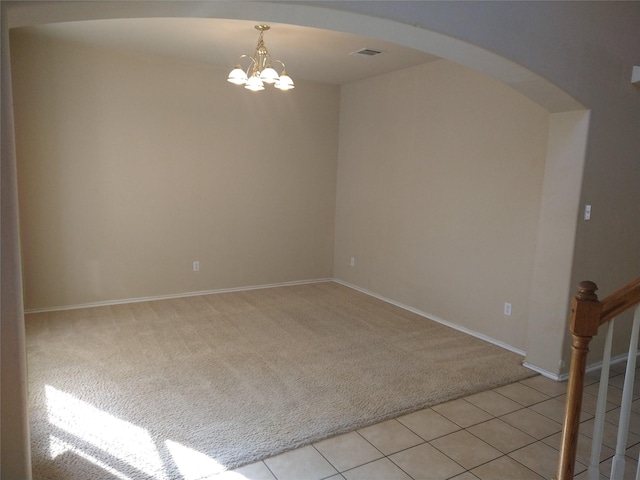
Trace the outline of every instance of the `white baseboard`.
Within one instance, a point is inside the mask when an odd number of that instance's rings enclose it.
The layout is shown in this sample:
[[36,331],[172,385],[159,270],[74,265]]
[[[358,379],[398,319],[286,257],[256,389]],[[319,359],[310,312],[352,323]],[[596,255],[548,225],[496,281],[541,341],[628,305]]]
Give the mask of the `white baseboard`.
[[333,279],[333,281],[340,284],[393,305],[421,316],[464,333],[500,347],[524,357],[525,356],[525,352],[508,344],[483,334],[450,322],[412,307],[403,304],[387,298],[362,288],[339,279]]
[[[528,364],[525,362],[523,365],[532,370],[535,371],[548,378],[561,382],[567,381],[569,377],[569,373],[555,374],[534,365]],[[626,362],[629,353],[624,353],[610,359],[610,366]],[[586,366],[586,374],[596,372],[600,370],[602,366],[602,360]],[[637,356],[640,357],[640,351]]]
[[[132,298],[57,307],[53,307],[25,310],[24,314],[61,311],[104,306],[134,303],[149,301],[181,298],[194,296],[236,292],[256,290],[270,288],[310,284],[315,283],[334,282],[355,290],[431,320],[492,344],[522,356],[526,356],[525,352],[508,344],[483,334],[450,322],[412,307],[390,299],[345,281],[333,278],[314,279],[266,284],[192,292],[187,292],[175,294]],[[559,375],[523,361],[523,366],[556,381],[567,381],[568,373]],[[627,354],[621,354],[611,359],[610,365],[621,363],[627,360]],[[586,372],[590,373],[601,369],[602,362],[600,361],[587,366]],[[640,351],[637,356],[640,357]]]
[[510,345],[464,327],[457,325],[435,316],[387,298],[357,286],[336,278],[322,278],[316,279],[239,287],[212,290],[180,293],[176,294],[141,297],[64,306],[25,310],[25,314],[68,310],[142,302],[149,301],[171,299],[202,295],[247,291],[270,288],[328,282],[334,282],[368,295],[441,324],[483,340],[522,356],[526,353]]
[[549,371],[537,366],[531,364],[525,361],[522,365],[538,373],[547,378],[557,381],[563,381],[562,376]]
[[148,301],[172,299],[203,295],[226,293],[235,292],[256,290],[270,288],[300,285],[315,283],[332,282],[333,278],[323,278],[321,279],[315,279],[267,284],[202,291],[192,292],[187,292],[175,294],[143,297],[97,302],[57,307],[51,307],[25,310],[25,314],[69,310],[123,304],[136,303]]
[[[431,320],[485,341],[525,357],[526,352],[505,343],[483,334],[452,323],[435,316],[387,298],[345,281],[333,278],[333,281],[340,284],[381,300]],[[523,366],[542,375],[550,379],[561,382],[568,380],[568,373],[559,374],[551,372],[542,368],[524,361]],[[627,360],[628,354],[621,354],[611,359],[610,365],[622,363]],[[586,373],[591,373],[600,369],[602,365],[602,360],[587,366]],[[637,356],[640,358],[640,351]]]

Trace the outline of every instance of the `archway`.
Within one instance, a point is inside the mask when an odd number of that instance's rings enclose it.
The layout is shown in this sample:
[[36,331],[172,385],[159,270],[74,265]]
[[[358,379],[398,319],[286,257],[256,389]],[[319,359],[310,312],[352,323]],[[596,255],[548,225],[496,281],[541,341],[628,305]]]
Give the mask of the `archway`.
[[[562,356],[563,335],[547,327],[558,327],[555,318],[539,318],[565,308],[568,297],[573,241],[581,178],[573,178],[570,186],[562,172],[581,170],[588,118],[582,113],[574,113],[583,108],[566,94],[527,69],[485,50],[441,34],[382,19],[310,6],[265,3],[219,2],[208,4],[184,2],[168,3],[88,3],[60,2],[32,5],[19,3],[3,6],[3,87],[2,162],[3,246],[2,257],[3,345],[15,345],[12,349],[2,348],[3,380],[3,393],[3,468],[19,477],[28,469],[28,432],[26,428],[26,397],[24,355],[24,343],[20,289],[19,251],[15,197],[15,157],[13,144],[10,78],[8,31],[11,27],[62,21],[115,18],[191,16],[246,19],[259,18],[268,21],[287,23],[377,37],[422,50],[489,74],[540,104],[554,115],[550,136],[536,264],[536,277],[533,282],[530,318],[539,319],[529,328],[529,338],[536,338],[536,343],[529,342],[528,364],[553,375],[560,371],[557,362]],[[570,259],[562,268],[564,275],[548,276],[548,266],[558,258]],[[553,300],[545,300],[549,291],[560,292]],[[5,207],[13,216],[15,222],[6,222]],[[11,451],[6,451],[8,439],[13,446]],[[564,233],[558,237],[558,224]],[[10,423],[4,421],[9,416],[14,417]]]

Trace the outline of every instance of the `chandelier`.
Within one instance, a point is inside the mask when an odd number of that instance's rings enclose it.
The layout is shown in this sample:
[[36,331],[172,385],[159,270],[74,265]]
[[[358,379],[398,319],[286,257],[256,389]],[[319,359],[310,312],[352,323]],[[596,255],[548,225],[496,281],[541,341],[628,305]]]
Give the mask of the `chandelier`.
[[[282,72],[279,74],[273,67],[271,58],[263,39],[264,32],[270,29],[270,25],[260,24],[254,27],[260,32],[257,45],[253,56],[244,54],[239,57],[238,63],[235,67],[229,74],[227,81],[237,85],[244,85],[247,90],[256,91],[264,90],[264,83],[273,84],[274,87],[281,90],[289,90],[294,88],[293,80],[287,75],[284,63],[280,60],[272,60],[282,64]],[[240,62],[243,58],[248,58],[250,62],[246,70],[243,69]]]

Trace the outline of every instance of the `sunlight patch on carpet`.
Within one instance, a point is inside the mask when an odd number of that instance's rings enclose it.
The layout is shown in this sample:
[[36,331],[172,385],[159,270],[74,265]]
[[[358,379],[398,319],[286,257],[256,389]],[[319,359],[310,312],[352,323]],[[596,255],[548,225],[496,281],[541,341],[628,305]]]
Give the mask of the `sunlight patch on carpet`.
[[167,439],[166,445],[184,480],[199,480],[224,471],[225,467],[218,462],[204,454],[173,441]]
[[331,283],[305,285],[56,312],[31,314],[26,317],[29,363],[30,416],[34,480],[86,480],[90,478],[167,480],[244,479],[227,471],[333,436],[351,431],[433,405],[526,378],[534,373],[522,366],[521,356],[342,286]]
[[[143,473],[156,480],[169,480],[163,460],[153,440],[147,431],[129,422],[120,419],[50,385],[45,386],[49,423],[60,430],[60,435],[70,438],[68,442],[53,434],[49,438],[49,454],[52,461],[63,455],[71,453],[121,480],[133,480],[136,476],[127,475],[98,457],[106,457],[117,466],[121,466],[120,462],[124,462],[138,472]],[[201,480],[214,477],[227,469],[220,463],[206,455],[174,441],[166,440],[165,445],[183,480]],[[236,473],[233,478],[241,480],[246,477]]]
[[120,480],[134,480],[131,476],[126,475],[95,457],[84,451],[79,447],[66,442],[51,434],[50,439],[50,444],[51,458],[54,459],[61,455],[70,453],[79,457],[85,460],[99,469],[104,471]]

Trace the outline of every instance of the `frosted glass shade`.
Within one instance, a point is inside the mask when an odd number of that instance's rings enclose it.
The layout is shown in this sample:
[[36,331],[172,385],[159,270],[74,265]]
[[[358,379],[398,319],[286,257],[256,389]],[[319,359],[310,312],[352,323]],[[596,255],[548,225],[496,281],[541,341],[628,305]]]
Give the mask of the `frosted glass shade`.
[[240,66],[238,65],[230,72],[227,81],[237,85],[244,85],[247,81],[247,77],[246,73],[242,70]]
[[279,80],[275,83],[274,87],[279,89],[282,90],[289,90],[295,88],[295,86],[292,79],[291,79],[284,71],[282,75],[280,75]]
[[263,82],[270,84],[277,82],[279,78],[278,74],[276,70],[269,66],[270,67],[267,67],[261,72],[260,77]]
[[253,91],[257,91],[264,90],[264,86],[263,82],[260,78],[260,77],[256,75],[252,75],[247,81],[245,87],[245,88],[250,90]]

